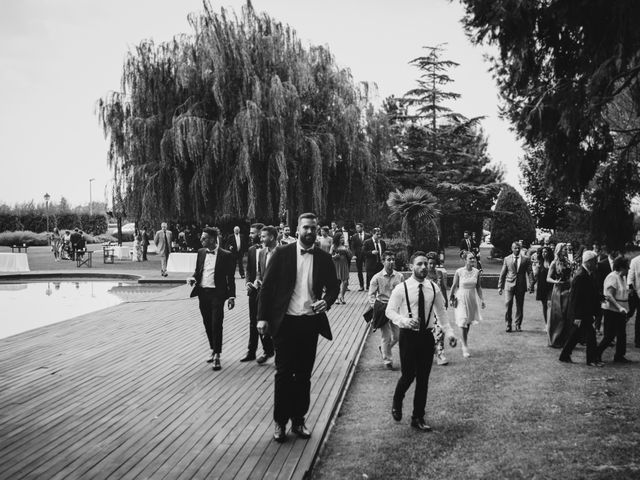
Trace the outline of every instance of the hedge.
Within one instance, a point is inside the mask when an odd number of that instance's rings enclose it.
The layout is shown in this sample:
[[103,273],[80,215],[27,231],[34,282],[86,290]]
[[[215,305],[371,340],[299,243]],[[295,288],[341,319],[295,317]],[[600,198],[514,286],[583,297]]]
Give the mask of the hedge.
[[[107,217],[103,214],[95,214],[93,215],[68,212],[68,213],[53,214],[49,215],[49,227],[51,231],[56,227],[60,230],[72,230],[77,227],[87,233],[97,235],[106,233],[108,226]],[[13,231],[29,231],[39,233],[46,232],[47,222],[47,215],[39,212],[33,212],[19,215],[4,213],[0,213],[0,232]]]

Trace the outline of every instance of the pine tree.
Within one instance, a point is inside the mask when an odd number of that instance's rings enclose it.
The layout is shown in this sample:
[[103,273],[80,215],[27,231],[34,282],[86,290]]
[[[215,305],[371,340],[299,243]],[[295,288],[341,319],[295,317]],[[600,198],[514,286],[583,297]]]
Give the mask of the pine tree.
[[526,243],[532,242],[535,238],[536,233],[535,228],[535,223],[526,202],[518,192],[510,185],[504,184],[497,198],[491,229],[491,241],[494,247],[494,256],[498,256],[509,253],[512,242],[522,240]]

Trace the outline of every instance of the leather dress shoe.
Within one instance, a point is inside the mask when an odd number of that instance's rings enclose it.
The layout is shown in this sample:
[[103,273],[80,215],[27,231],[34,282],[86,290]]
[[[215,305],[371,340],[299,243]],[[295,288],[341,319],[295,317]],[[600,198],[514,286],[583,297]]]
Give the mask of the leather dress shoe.
[[207,363],[212,363],[213,361],[213,352],[207,357],[206,362]]
[[274,356],[274,353],[265,354],[267,353],[263,354],[256,359],[256,362],[259,364],[263,364],[270,358]]
[[419,431],[428,432],[432,431],[431,427],[425,423],[424,418],[412,418],[411,422],[411,426]]
[[396,406],[392,407],[391,413],[394,420],[397,421],[397,422],[402,420],[402,408],[400,407],[394,407]]
[[505,331],[508,333],[511,333],[512,332],[512,328],[511,326],[507,326]]
[[573,363],[571,357],[560,357],[559,360],[560,362],[567,363]]
[[614,358],[613,362],[616,363],[633,363],[632,361],[624,357],[619,357],[621,358]]
[[276,442],[281,443],[285,442],[287,440],[286,433],[286,429],[285,425],[282,425],[276,422],[273,437]]
[[311,433],[306,427],[304,423],[300,424],[294,425],[292,427],[292,432],[300,438],[304,439],[308,439],[311,437]]
[[247,362],[252,361],[256,359],[256,355],[254,354],[247,353],[247,355],[241,359],[240,358],[240,362]]
[[218,371],[221,370],[221,365],[219,357],[215,357],[212,362],[213,364],[212,368],[214,371]]

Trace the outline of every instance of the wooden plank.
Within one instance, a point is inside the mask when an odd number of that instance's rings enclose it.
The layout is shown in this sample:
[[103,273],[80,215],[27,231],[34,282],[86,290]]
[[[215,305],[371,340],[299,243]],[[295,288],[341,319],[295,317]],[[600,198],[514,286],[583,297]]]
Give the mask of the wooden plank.
[[237,308],[225,314],[223,371],[213,373],[204,362],[206,343],[196,300],[187,300],[188,288],[182,287],[23,334],[0,341],[0,478],[301,478],[315,456],[366,328],[360,316],[365,307],[366,294],[351,292],[347,305],[335,306],[329,314],[336,339],[332,342],[320,341],[312,382],[312,402],[307,420],[314,433],[309,441],[294,439],[282,446],[272,441],[273,360],[262,366],[238,362],[246,352],[248,329],[248,308],[242,281],[238,280]]

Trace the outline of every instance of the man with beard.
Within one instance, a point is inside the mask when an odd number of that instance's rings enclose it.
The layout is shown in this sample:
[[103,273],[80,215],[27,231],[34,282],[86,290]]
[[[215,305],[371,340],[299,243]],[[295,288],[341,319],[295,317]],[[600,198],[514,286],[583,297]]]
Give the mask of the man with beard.
[[274,341],[276,370],[274,386],[274,416],[275,426],[274,439],[278,442],[286,441],[286,425],[291,419],[293,433],[300,438],[307,439],[312,435],[305,425],[305,417],[310,404],[310,380],[315,360],[318,334],[331,341],[332,335],[326,312],[337,299],[339,286],[333,261],[329,254],[314,246],[317,235],[317,216],[312,213],[303,213],[298,219],[298,240],[294,243],[277,248],[270,259],[259,294],[258,309],[258,331],[262,334],[270,333]]
[[394,288],[389,299],[385,313],[388,318],[399,327],[399,349],[401,364],[401,376],[397,383],[392,403],[392,415],[395,421],[402,420],[402,405],[404,397],[411,384],[416,379],[411,426],[420,431],[432,431],[431,427],[426,424],[424,419],[429,377],[433,360],[435,342],[433,333],[436,317],[439,324],[448,339],[451,347],[455,347],[457,340],[448,321],[445,309],[445,301],[439,286],[427,278],[428,268],[428,260],[425,252],[417,251],[411,257],[412,276]]
[[351,250],[356,258],[356,264],[359,283],[360,286],[359,291],[364,291],[364,286],[363,266],[364,262],[364,251],[363,249],[365,240],[369,239],[370,235],[364,232],[363,225],[362,223],[356,223],[356,233],[352,235],[351,240],[350,238]]
[[261,222],[250,225],[250,237],[249,241],[252,245],[248,251],[246,275],[246,284],[248,297],[249,311],[249,340],[247,354],[239,361],[246,362],[256,360],[256,353],[258,345],[258,338],[261,337],[264,353],[260,358],[258,363],[264,363],[268,357],[273,356],[273,346],[269,338],[264,336],[260,336],[257,330],[257,311],[258,295],[261,281],[258,277],[259,268],[258,264],[260,254],[264,245],[260,243],[261,231],[264,226]]

